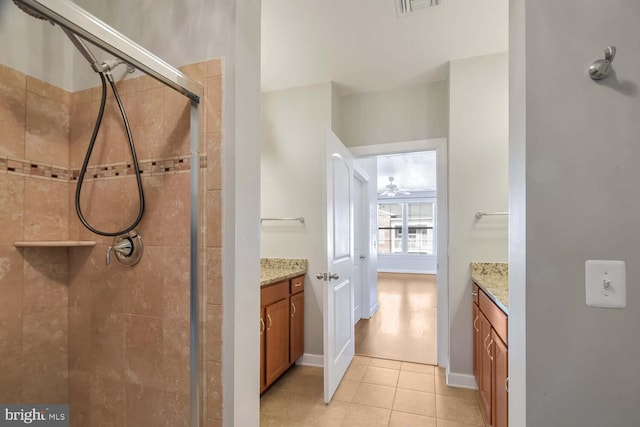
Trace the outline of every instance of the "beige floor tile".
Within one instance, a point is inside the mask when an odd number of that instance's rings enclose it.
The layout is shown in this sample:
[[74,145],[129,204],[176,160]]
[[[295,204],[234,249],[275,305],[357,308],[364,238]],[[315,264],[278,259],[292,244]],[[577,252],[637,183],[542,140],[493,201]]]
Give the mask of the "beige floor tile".
[[429,365],[402,363],[399,370],[369,365],[386,364],[375,359],[359,358],[348,368],[353,378],[361,377],[363,381],[343,379],[331,403],[326,406],[323,401],[323,383],[319,368],[299,366],[292,368],[261,397],[261,427],[282,427],[387,426],[470,427],[484,426],[476,391],[446,386],[443,370],[438,370]]
[[355,355],[353,359],[351,364],[354,365],[361,365],[368,366],[370,362],[372,359],[371,357]]
[[398,389],[396,395],[393,406],[393,410],[403,412],[432,417],[436,416],[435,394],[410,390]]
[[288,401],[295,396],[295,395],[287,391],[275,389],[270,389],[260,399],[260,414],[266,417],[278,418],[282,416],[283,410],[285,412]]
[[440,395],[436,395],[436,413],[438,418],[479,426],[484,426],[484,422],[477,402],[474,402],[449,396]]
[[402,362],[394,360],[382,359],[372,358],[368,366],[373,367],[379,367],[383,368],[399,370]]
[[323,368],[321,367],[299,365],[298,365],[297,364],[297,369],[300,370],[303,375],[318,376],[322,377],[323,375]]
[[290,421],[278,418],[269,417],[261,416],[260,421],[260,427],[307,427],[307,425],[305,424]]
[[436,418],[401,412],[396,411],[392,411],[390,420],[389,427],[439,427],[439,423],[437,426]]
[[352,402],[355,395],[358,389],[360,382],[351,380],[343,379],[337,389],[334,395],[333,399],[338,401],[345,402]]
[[302,396],[297,392],[275,389],[271,389],[261,398],[261,407],[260,412],[262,416],[269,418],[276,418],[294,422],[309,424],[312,419],[311,415],[318,406],[324,406],[320,395],[318,398],[312,399]]
[[356,393],[353,399],[353,403],[387,409],[391,409],[393,404],[396,388],[387,386],[365,383],[360,383]]
[[437,419],[437,427],[478,427],[473,425],[469,424],[460,423],[452,421],[441,419],[439,419],[441,418]]
[[422,373],[429,374],[435,374],[435,367],[432,365],[421,364],[408,362],[402,362],[401,367],[401,371],[406,371]]
[[399,375],[399,371],[394,369],[381,368],[368,366],[364,375],[361,380],[363,382],[396,387]]
[[273,385],[273,389],[288,391],[294,393],[299,396],[305,397],[311,399],[318,399],[323,397],[324,381],[322,376],[298,374],[288,375],[281,378]]
[[347,370],[345,374],[344,379],[352,380],[355,381],[361,381],[367,369],[367,365],[355,365],[351,364],[351,365]]
[[390,419],[391,410],[367,406],[364,406],[355,404],[351,404],[349,411],[346,415],[341,425],[344,427],[387,427]]
[[378,297],[380,308],[370,319],[362,319],[355,325],[355,352],[360,355],[421,363],[436,363],[437,357],[436,327],[437,323],[437,295],[435,275],[379,273],[378,278]]
[[431,393],[435,393],[435,384],[434,375],[414,372],[401,371],[399,376],[398,385],[398,389],[406,389],[427,392]]
[[470,401],[476,401],[476,390],[457,387],[451,387],[446,384],[446,377],[437,375],[435,377],[435,389],[436,394],[443,395],[451,396]]
[[340,426],[350,409],[350,403],[332,401],[329,405],[322,404],[315,406],[310,413],[311,425],[318,427],[331,427]]

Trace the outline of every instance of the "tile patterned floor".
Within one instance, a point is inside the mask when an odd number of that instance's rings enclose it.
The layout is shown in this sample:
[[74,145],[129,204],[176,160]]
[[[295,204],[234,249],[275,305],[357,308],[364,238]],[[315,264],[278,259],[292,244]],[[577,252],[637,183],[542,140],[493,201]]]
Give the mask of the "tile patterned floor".
[[326,406],[323,401],[323,377],[321,368],[294,366],[263,395],[261,401],[261,427],[340,426],[351,427],[365,426],[406,427],[463,427],[485,426],[480,410],[476,391],[472,390],[448,387],[445,382],[443,369],[428,365],[356,356],[348,370],[331,403]]
[[371,319],[362,319],[355,326],[356,345],[355,352],[360,355],[429,364],[437,364],[436,343],[436,309],[437,297],[435,275],[387,273],[378,273],[378,293],[379,309]]

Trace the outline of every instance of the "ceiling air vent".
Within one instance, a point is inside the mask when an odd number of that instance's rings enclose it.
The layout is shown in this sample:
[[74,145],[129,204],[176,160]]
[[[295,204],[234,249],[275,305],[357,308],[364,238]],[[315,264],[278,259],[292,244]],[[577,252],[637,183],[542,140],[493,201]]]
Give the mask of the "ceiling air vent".
[[440,0],[395,0],[397,15],[400,16],[407,16],[418,10],[438,5],[440,4]]

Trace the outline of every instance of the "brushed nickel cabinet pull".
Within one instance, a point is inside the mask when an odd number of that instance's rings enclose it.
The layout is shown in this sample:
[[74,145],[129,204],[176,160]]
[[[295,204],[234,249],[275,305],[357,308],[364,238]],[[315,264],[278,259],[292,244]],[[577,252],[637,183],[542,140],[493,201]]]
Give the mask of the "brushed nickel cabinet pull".
[[265,329],[265,324],[261,316],[260,321],[261,327],[260,331],[260,335],[262,335]]
[[267,329],[268,330],[270,330],[272,326],[272,320],[269,314],[267,314],[267,318],[269,323]]
[[477,315],[475,319],[474,318],[473,326],[476,332],[480,331],[478,330],[480,329],[476,326],[476,322],[477,322],[479,318]]
[[292,311],[291,317],[295,317],[294,316],[296,312],[295,304],[292,302],[291,301]]

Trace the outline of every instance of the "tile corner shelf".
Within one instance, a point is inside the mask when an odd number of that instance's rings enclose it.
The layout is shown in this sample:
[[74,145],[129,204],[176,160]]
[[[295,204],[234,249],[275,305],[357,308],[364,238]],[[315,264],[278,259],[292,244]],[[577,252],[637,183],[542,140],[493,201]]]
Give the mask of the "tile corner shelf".
[[14,247],[91,247],[96,245],[96,241],[85,241],[63,240],[43,240],[41,241],[18,241],[14,242]]

